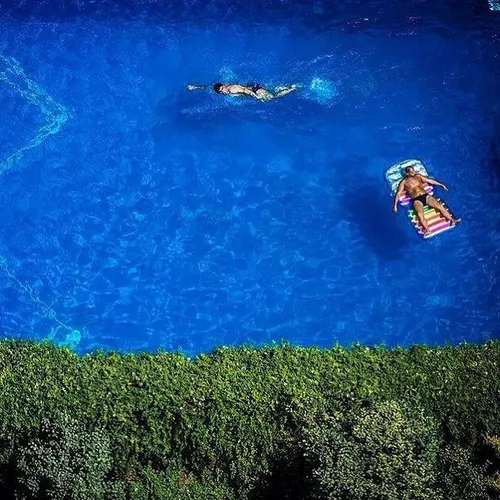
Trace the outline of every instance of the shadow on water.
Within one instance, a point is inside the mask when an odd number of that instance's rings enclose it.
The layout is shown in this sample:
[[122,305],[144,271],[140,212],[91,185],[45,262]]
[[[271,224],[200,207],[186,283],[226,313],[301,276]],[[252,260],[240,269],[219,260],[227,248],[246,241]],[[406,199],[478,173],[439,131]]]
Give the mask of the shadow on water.
[[190,130],[194,128],[198,131],[211,130],[215,125],[224,126],[226,130],[232,125],[238,125],[244,123],[264,124],[279,130],[289,129],[304,135],[313,135],[321,128],[324,121],[333,111],[327,106],[305,100],[299,95],[291,95],[275,101],[263,103],[249,98],[234,98],[218,96],[210,93],[181,91],[164,97],[157,105],[156,112],[159,120],[163,123]]
[[244,122],[248,121],[248,117],[244,111],[243,106],[232,106],[218,97],[199,92],[183,92],[165,96],[157,105],[156,109],[157,123],[155,128],[156,134],[159,130],[163,136],[169,135],[174,143],[187,137],[202,137],[207,141],[211,141],[218,132],[230,139],[232,135],[237,134]]
[[[393,260],[401,257],[403,251],[408,247],[409,241],[400,221],[391,213],[391,199],[384,191],[385,186],[381,181],[380,185],[370,184],[356,188],[354,192],[345,193],[343,203],[349,220],[358,226],[361,235],[366,242],[381,259],[388,260]],[[404,217],[404,213],[400,213],[398,217]]]

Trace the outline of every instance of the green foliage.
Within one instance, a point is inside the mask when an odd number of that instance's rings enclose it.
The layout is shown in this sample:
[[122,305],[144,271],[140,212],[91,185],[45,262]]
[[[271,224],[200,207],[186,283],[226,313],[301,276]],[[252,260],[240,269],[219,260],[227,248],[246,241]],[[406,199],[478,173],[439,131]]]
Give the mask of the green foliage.
[[[363,347],[322,349],[281,346],[258,348],[223,348],[191,360],[177,353],[125,355],[101,352],[81,357],[65,348],[26,342],[1,341],[0,348],[0,491],[7,499],[14,485],[22,484],[25,497],[52,492],[54,498],[78,498],[79,492],[92,491],[87,498],[118,498],[124,493],[157,497],[179,495],[247,499],[265,498],[272,491],[275,498],[306,499],[342,476],[346,485],[362,476],[361,495],[380,482],[377,494],[390,498],[398,481],[410,499],[426,492],[434,478],[437,492],[458,492],[470,488],[483,492],[485,482],[491,497],[499,466],[485,465],[492,458],[483,453],[485,436],[497,436],[500,428],[500,342],[439,348],[416,346],[409,349],[371,349]],[[441,436],[444,457],[436,462],[436,436]],[[321,439],[333,443],[331,453],[321,445]],[[462,452],[451,452],[449,446],[461,446]],[[72,417],[62,425],[60,415]]]
[[39,435],[30,441],[20,449],[17,465],[20,487],[16,496],[25,499],[34,498],[87,500],[91,498],[95,500],[102,499],[117,499],[124,498],[124,491],[118,483],[112,483],[106,479],[112,467],[112,458],[108,437],[100,430],[87,431],[77,422],[62,414],[56,421],[44,421]]
[[164,472],[156,472],[148,467],[137,480],[132,483],[130,489],[130,500],[137,500],[165,499],[172,500],[230,500],[235,499],[230,489],[221,485],[215,483],[212,478],[208,477],[197,478],[193,475],[173,469],[169,469]]
[[305,453],[312,466],[312,474],[316,487],[314,491],[316,498],[336,500],[346,499],[373,500],[437,499],[441,497],[436,491],[437,455],[440,438],[435,423],[421,412],[411,412],[403,408],[396,402],[377,403],[373,408],[362,409],[358,412],[344,415],[339,419],[327,417],[310,421],[305,430],[304,445]]
[[440,455],[440,466],[441,478],[440,485],[446,500],[487,500],[491,498],[488,492],[488,483],[487,468],[485,464],[478,463],[471,451],[456,444],[452,444],[445,447]]

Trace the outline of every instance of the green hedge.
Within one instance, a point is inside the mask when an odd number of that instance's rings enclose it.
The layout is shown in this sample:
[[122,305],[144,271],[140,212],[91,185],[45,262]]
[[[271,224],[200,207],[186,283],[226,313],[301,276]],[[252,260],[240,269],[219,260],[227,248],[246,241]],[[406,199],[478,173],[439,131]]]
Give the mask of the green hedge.
[[435,499],[498,498],[500,414],[500,342],[455,347],[394,349],[357,347],[324,349],[292,347],[285,345],[262,348],[224,348],[191,360],[178,353],[125,355],[101,353],[79,357],[66,348],[15,341],[1,341],[0,348],[0,491],[7,498],[144,498],[191,499],[326,498]]

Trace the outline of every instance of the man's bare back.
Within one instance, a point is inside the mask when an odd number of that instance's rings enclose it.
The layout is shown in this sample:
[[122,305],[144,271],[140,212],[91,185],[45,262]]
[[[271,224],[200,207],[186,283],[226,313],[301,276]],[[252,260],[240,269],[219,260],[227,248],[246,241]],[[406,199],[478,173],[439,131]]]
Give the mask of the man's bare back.
[[[296,89],[297,85],[283,86],[279,86],[275,88],[273,92],[270,91],[261,85],[257,84],[239,85],[241,84],[229,84],[215,83],[212,88],[216,93],[231,96],[249,96],[261,101],[267,101],[282,97]],[[194,85],[190,84],[185,87],[189,90],[205,90],[209,87],[205,85]]]

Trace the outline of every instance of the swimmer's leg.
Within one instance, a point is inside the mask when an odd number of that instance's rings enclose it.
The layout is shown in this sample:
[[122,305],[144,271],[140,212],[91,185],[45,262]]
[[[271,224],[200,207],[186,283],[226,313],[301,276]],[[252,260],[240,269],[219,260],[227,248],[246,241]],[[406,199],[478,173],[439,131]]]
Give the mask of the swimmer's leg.
[[255,91],[256,98],[262,101],[267,101],[272,99],[277,96],[275,96],[270,92],[264,88],[260,88]]
[[292,85],[290,86],[279,86],[275,88],[275,97],[278,98],[282,97],[293,91],[297,89],[297,85]]

